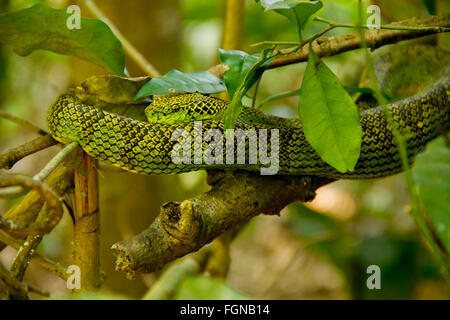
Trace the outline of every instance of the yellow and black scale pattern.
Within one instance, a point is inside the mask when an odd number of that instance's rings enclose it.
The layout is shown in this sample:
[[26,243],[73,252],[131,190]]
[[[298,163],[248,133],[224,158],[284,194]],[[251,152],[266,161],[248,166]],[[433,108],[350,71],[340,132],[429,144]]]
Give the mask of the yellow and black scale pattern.
[[[67,94],[58,97],[49,109],[47,117],[47,125],[54,138],[63,143],[75,141],[91,156],[132,172],[146,174],[163,174],[178,173],[208,168],[242,169],[259,172],[262,164],[226,164],[224,158],[224,164],[174,164],[170,154],[177,141],[171,141],[172,134],[177,128],[185,129],[190,133],[192,145],[194,144],[194,122],[172,124],[148,123],[131,119],[83,104],[75,95]],[[306,141],[300,122],[293,119],[285,119],[266,115],[256,110],[246,108],[235,125],[235,129],[268,129],[268,140],[270,140],[270,129],[279,129],[279,174],[294,175],[310,175],[334,178],[355,179],[377,178],[393,174],[402,170],[401,161],[392,132],[387,123],[382,107],[361,111],[360,118],[363,134],[360,156],[354,171],[342,173],[325,163]],[[388,105],[394,120],[401,132],[407,138],[408,152],[410,159],[423,149],[427,143],[438,135],[439,128],[450,129],[450,108],[448,97],[450,80],[448,74],[427,90],[415,96]],[[218,109],[226,107],[226,103],[216,98],[205,97],[201,98],[202,102],[196,103],[191,94],[166,98],[165,103],[176,106],[184,99],[189,100],[188,107],[204,109],[209,106]],[[202,120],[202,132],[215,127],[224,133],[223,122],[219,120]],[[208,143],[202,142],[202,150],[209,148]],[[226,145],[225,133],[222,145]],[[270,143],[267,148],[271,150]]]

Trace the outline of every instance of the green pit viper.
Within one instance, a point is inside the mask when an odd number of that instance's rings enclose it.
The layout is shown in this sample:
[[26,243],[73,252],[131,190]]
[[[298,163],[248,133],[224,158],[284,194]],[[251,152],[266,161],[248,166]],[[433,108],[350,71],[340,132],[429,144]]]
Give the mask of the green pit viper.
[[[242,169],[252,171],[260,171],[262,163],[248,164],[205,164],[175,164],[172,160],[171,153],[177,141],[171,141],[172,133],[179,128],[184,129],[193,137],[195,120],[201,120],[203,132],[212,128],[220,129],[225,132],[221,118],[228,105],[227,101],[197,93],[155,98],[146,111],[149,122],[139,121],[105,111],[83,103],[75,94],[65,94],[58,97],[48,110],[47,124],[51,134],[55,139],[63,143],[77,142],[91,157],[103,160],[128,171],[144,174],[162,174],[179,173],[204,169]],[[344,173],[338,171],[323,161],[306,140],[302,128],[300,120],[282,118],[265,114],[255,109],[244,107],[235,124],[235,129],[247,130],[252,129],[279,129],[279,167],[278,174],[289,175],[304,175],[346,179],[362,179],[383,177],[402,171],[402,164],[396,143],[381,106],[359,112],[362,129],[362,141],[359,159],[354,170]],[[426,144],[438,135],[441,130],[450,130],[449,79],[449,69],[440,79],[427,89],[418,94],[387,105],[398,128],[407,139],[408,156],[410,160],[419,152],[423,150]],[[201,148],[206,149],[209,145],[204,142]],[[222,137],[225,146],[225,133]]]

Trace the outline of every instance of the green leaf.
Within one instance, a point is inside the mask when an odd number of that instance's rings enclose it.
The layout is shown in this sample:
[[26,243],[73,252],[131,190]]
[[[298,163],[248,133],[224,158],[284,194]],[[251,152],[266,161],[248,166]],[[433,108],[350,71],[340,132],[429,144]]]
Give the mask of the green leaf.
[[418,155],[413,170],[414,179],[417,185],[419,193],[419,197],[425,208],[431,222],[438,236],[444,245],[448,252],[450,252],[450,148],[446,147],[444,139],[442,137],[430,143],[426,151]]
[[138,92],[135,98],[138,99],[151,95],[168,94],[178,92],[197,92],[213,94],[214,93],[218,93],[226,90],[224,82],[219,78],[206,71],[200,71],[189,74],[181,72],[175,69],[170,71],[161,78],[154,78],[145,83]]
[[248,297],[227,285],[222,281],[210,277],[204,276],[198,276],[194,277],[189,277],[184,280],[181,286],[176,295],[175,299],[180,300],[244,300],[249,299]]
[[269,0],[261,0],[261,4],[265,9],[265,11],[273,10],[289,19],[293,23],[297,24],[300,30],[303,29],[304,25],[312,15],[320,9],[321,9],[323,5],[321,1],[303,1],[293,0],[289,1]]
[[299,113],[302,123],[306,139],[322,158],[326,162],[341,172],[345,172],[349,170],[353,170],[359,157],[361,143],[362,133],[358,110],[351,97],[342,86],[339,80],[333,73],[319,58],[310,47],[308,61],[301,89],[299,103]]
[[[231,50],[219,49],[220,55],[220,61],[229,68],[224,74],[223,78],[227,88],[230,99],[231,101],[235,93],[238,88],[244,80],[248,72],[261,56],[257,54],[250,55],[245,52],[237,50]],[[246,85],[247,90],[256,82],[270,63],[272,61],[268,61],[261,66],[258,70],[255,70],[252,76],[248,77]]]
[[29,8],[15,12],[0,14],[0,42],[10,45],[18,55],[25,56],[36,50],[48,50],[60,54],[73,55],[96,64],[117,75],[122,75],[125,67],[125,55],[121,44],[106,24],[98,19],[81,18],[80,29],[69,29],[66,24],[71,15],[67,13],[65,9],[53,9],[39,4]]
[[225,128],[232,128],[237,117],[242,108],[242,104],[241,101],[246,92],[253,86],[273,60],[273,56],[271,57],[272,49],[267,49],[263,50],[262,54],[256,54],[250,55],[245,52],[237,50],[229,50],[219,49],[220,53],[220,61],[230,68],[224,73],[224,80],[227,88],[231,103],[224,115]]

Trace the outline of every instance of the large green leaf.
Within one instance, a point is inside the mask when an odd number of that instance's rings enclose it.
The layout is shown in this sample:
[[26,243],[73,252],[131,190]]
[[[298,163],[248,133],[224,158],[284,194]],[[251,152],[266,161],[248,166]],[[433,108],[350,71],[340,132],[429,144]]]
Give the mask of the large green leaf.
[[320,9],[323,5],[321,1],[305,1],[293,0],[289,1],[269,0],[261,0],[261,4],[265,9],[266,11],[273,10],[289,19],[292,23],[296,23],[301,31],[311,15],[312,15]]
[[[238,88],[239,87],[249,71],[261,56],[257,54],[250,55],[243,51],[237,50],[231,50],[219,49],[220,55],[220,61],[229,68],[224,74],[223,76],[228,92],[231,101],[235,93]],[[266,63],[253,72],[253,76],[248,77],[247,82],[245,85],[248,90],[257,80],[259,78],[270,63]]]
[[362,135],[362,131],[359,119],[359,113],[357,108],[351,97],[342,86],[339,80],[333,73],[319,58],[310,47],[308,62],[301,88],[299,103],[299,114],[303,126],[306,139],[322,158],[326,162],[341,172],[345,172],[349,170],[353,170],[359,157]]
[[214,93],[218,93],[226,90],[224,82],[219,78],[206,71],[200,71],[189,74],[181,72],[177,70],[172,70],[160,78],[153,78],[143,85],[136,95],[136,100],[151,95],[155,95],[168,94],[178,92],[197,92],[213,94]]
[[269,50],[263,50],[262,54],[256,54],[250,55],[245,52],[237,50],[229,50],[219,49],[220,53],[220,61],[228,67],[229,69],[225,72],[223,77],[228,91],[229,96],[232,102],[224,116],[225,127],[230,128],[232,127],[242,107],[241,101],[246,92],[251,88],[262,75],[264,71],[270,64],[273,60],[273,57],[270,57],[271,51]]
[[448,252],[450,252],[450,148],[447,147],[443,138],[439,138],[429,144],[427,150],[417,156],[416,163],[413,169],[413,173],[415,181],[418,187],[419,195],[420,199],[424,206],[431,223]]
[[121,44],[106,24],[98,19],[81,18],[80,29],[69,29],[66,24],[70,16],[65,9],[53,9],[39,4],[29,8],[15,12],[0,14],[0,41],[11,46],[18,55],[25,56],[36,50],[42,49],[52,51],[60,54],[73,55],[96,64],[117,75],[122,75],[125,67],[125,55]]
[[235,289],[232,288],[220,280],[205,276],[197,276],[195,277],[189,277],[184,280],[179,290],[176,295],[175,299],[182,300],[245,300],[249,298]]

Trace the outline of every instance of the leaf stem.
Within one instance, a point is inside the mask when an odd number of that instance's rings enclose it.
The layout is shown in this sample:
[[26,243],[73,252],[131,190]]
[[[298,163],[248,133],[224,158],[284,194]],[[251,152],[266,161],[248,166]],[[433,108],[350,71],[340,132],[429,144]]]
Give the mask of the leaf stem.
[[294,16],[295,16],[298,30],[299,41],[301,42],[303,41],[302,30],[302,26],[300,22],[299,18],[296,11],[292,7],[291,11],[292,9]]
[[254,108],[255,107],[257,95],[259,86],[262,76],[261,74],[261,77],[259,77],[255,85],[255,89],[254,94],[252,100],[252,108]]

